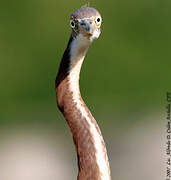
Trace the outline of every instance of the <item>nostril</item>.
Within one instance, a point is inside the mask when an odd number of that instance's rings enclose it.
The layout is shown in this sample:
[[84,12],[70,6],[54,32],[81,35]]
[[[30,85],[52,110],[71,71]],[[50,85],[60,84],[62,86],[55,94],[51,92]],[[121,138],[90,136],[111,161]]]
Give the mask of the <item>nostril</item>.
[[87,25],[83,22],[81,22],[80,25],[82,26]]
[[83,19],[80,24],[81,26],[85,26],[86,25]]

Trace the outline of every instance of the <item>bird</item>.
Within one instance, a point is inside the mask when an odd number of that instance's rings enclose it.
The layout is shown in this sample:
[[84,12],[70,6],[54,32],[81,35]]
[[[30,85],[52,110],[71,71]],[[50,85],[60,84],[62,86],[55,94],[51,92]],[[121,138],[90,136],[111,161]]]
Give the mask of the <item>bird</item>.
[[71,13],[70,19],[71,35],[67,46],[64,52],[55,81],[57,105],[66,120],[72,134],[74,143],[76,148],[78,165],[78,173],[77,180],[111,180],[110,167],[106,148],[101,131],[96,121],[88,108],[84,102],[81,96],[79,84],[80,74],[81,67],[87,52],[92,42],[100,36],[101,30],[102,18],[98,10],[94,8],[90,7],[83,7]]

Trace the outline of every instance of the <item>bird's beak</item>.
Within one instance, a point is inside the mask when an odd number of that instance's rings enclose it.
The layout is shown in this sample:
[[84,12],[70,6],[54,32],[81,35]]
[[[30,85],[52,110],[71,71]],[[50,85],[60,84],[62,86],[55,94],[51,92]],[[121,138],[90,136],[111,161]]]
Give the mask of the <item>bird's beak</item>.
[[90,32],[91,26],[90,28],[90,23],[85,21],[86,20],[81,20],[80,24],[80,28],[82,28],[86,30],[88,32]]
[[92,34],[93,36],[94,31],[97,30],[96,24],[90,19],[85,19],[87,20],[81,20],[80,25],[80,29],[84,29],[82,30],[86,31],[87,34],[91,36]]

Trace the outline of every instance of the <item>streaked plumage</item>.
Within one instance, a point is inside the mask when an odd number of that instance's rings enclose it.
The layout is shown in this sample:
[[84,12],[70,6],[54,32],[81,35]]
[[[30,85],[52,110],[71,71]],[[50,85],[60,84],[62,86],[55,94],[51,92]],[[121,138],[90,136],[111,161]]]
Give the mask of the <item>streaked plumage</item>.
[[94,118],[82,99],[80,94],[79,83],[79,76],[82,64],[87,51],[89,47],[93,40],[98,38],[100,34],[100,28],[102,19],[99,12],[96,9],[87,7],[77,10],[71,14],[70,23],[72,30],[71,36],[67,47],[64,53],[56,79],[56,90],[58,107],[63,114],[69,126],[72,133],[74,142],[76,147],[78,159],[78,168],[79,166],[78,180],[111,180],[110,169],[106,150],[105,146],[104,141],[99,128]]

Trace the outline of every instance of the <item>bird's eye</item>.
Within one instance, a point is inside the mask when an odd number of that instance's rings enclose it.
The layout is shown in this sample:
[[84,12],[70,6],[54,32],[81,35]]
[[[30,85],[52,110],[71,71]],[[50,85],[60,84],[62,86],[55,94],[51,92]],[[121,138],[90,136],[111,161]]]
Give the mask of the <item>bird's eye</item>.
[[101,18],[99,17],[96,19],[96,23],[99,24],[101,23]]
[[97,22],[100,22],[100,18],[97,18]]
[[75,23],[72,19],[70,22],[70,24],[71,28],[75,28]]

